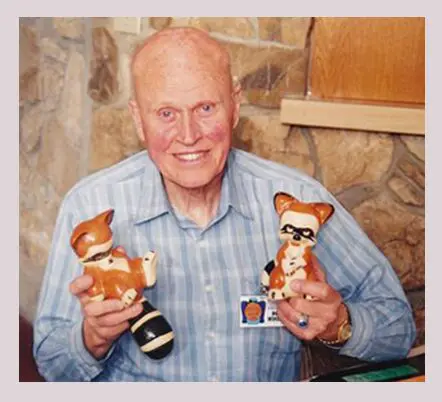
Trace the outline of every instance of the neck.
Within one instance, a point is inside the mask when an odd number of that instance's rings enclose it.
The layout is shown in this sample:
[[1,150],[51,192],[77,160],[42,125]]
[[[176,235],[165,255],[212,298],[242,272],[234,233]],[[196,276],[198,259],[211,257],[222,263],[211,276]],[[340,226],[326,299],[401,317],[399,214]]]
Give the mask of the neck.
[[201,228],[205,228],[215,216],[219,205],[221,193],[221,189],[223,173],[221,173],[205,186],[192,189],[184,188],[173,182],[164,180],[165,187],[168,197],[170,203],[180,214],[193,221]]

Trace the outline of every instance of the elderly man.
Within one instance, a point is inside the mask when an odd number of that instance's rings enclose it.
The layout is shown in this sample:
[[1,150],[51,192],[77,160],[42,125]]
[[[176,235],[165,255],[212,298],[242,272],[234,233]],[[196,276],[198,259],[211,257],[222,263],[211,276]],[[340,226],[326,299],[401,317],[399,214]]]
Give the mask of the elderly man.
[[[412,345],[415,329],[410,309],[399,281],[387,260],[372,243],[345,209],[316,181],[299,171],[232,148],[232,131],[238,122],[241,92],[240,85],[232,80],[228,53],[206,33],[192,28],[172,28],[155,33],[137,50],[132,61],[134,96],[129,105],[138,135],[146,150],[80,181],[66,196],[59,213],[35,322],[34,355],[41,374],[50,381],[295,381],[299,379],[302,341],[317,338],[337,349],[338,353],[369,360],[382,360],[403,357]],[[139,303],[125,309],[119,300],[90,301],[85,293],[94,281],[84,274],[68,243],[73,226],[109,208],[116,209],[112,225],[115,243],[124,246],[128,255],[138,256],[151,249],[159,252],[157,285],[144,293],[170,322],[175,334],[174,349],[165,359],[152,360],[143,355],[128,330],[128,320],[141,312]],[[239,316],[241,295],[259,295],[261,270],[274,256],[280,245],[277,234],[278,222],[273,207],[273,195],[283,190],[305,201],[329,202],[335,206],[334,216],[319,234],[314,263],[318,282],[302,280],[294,284],[294,290],[313,296],[313,300],[294,298],[278,302],[277,310],[281,327],[241,328]],[[296,324],[305,316],[310,317],[308,326],[301,327]],[[344,322],[348,331],[341,335]]]

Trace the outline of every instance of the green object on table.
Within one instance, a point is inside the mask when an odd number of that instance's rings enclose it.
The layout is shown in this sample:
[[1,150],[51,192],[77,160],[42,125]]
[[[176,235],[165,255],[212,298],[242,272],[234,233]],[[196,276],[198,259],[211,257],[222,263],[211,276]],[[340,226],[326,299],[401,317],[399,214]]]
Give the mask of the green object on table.
[[410,365],[401,365],[403,366],[394,367],[373,371],[343,376],[343,379],[348,382],[365,382],[386,381],[395,379],[407,376],[413,374],[419,373],[419,371],[414,367]]

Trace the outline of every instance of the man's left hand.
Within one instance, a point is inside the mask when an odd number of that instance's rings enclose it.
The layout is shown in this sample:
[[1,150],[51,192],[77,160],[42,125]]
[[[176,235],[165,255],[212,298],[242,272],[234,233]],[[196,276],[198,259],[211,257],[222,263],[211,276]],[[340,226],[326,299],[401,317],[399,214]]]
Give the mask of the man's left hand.
[[[317,281],[307,280],[294,280],[291,284],[293,290],[299,293],[312,296],[314,300],[308,300],[302,297],[295,297],[279,302],[277,310],[280,321],[286,326],[289,331],[302,340],[312,340],[317,337],[327,340],[336,340],[339,325],[347,317],[348,313],[343,303],[341,295],[332,287],[326,282],[325,273],[316,257],[312,254],[312,262],[314,271]],[[309,317],[309,326],[302,328],[297,325],[302,313]]]

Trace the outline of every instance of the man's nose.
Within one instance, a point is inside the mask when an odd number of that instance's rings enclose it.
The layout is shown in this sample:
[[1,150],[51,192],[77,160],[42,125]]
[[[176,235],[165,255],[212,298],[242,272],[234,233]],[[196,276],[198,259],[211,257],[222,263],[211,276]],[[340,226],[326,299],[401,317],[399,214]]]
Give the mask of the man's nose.
[[191,113],[184,113],[183,116],[179,135],[179,139],[183,144],[187,145],[191,145],[195,143],[200,139],[202,135]]

